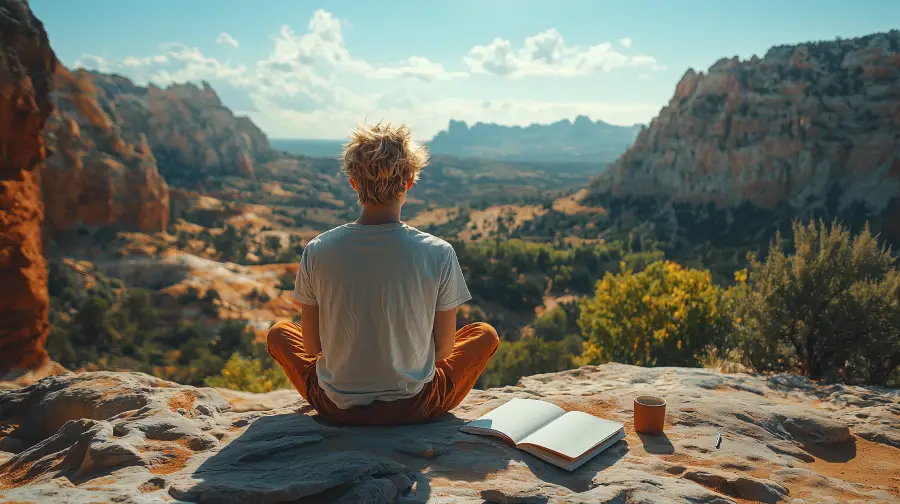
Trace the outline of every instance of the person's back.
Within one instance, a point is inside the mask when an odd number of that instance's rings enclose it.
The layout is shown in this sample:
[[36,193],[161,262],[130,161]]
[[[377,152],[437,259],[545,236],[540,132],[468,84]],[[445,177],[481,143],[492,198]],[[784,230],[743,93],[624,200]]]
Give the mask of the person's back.
[[343,167],[364,208],[360,219],[321,234],[305,247],[297,275],[294,297],[302,307],[302,328],[291,322],[277,323],[268,334],[268,349],[299,391],[325,418],[341,423],[382,424],[415,422],[433,417],[458,405],[475,383],[499,343],[496,333],[488,324],[471,324],[456,332],[456,308],[471,298],[453,248],[445,241],[400,222],[400,210],[407,194],[427,161],[427,152],[409,139],[408,129],[380,125],[355,131],[345,149]]
[[433,376],[435,368],[435,346],[432,332],[436,311],[450,310],[469,299],[469,293],[456,266],[457,262],[452,247],[444,241],[401,223],[370,225],[352,223],[334,229],[319,236],[308,245],[301,266],[303,276],[293,297],[302,303],[319,305],[320,335],[323,357],[317,363],[318,381],[328,396],[339,407],[365,405],[377,399],[405,398],[415,395]]

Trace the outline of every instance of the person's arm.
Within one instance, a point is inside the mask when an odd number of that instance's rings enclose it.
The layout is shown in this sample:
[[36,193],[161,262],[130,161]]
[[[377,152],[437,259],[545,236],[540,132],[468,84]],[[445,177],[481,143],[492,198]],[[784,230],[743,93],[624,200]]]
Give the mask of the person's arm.
[[437,301],[433,332],[435,341],[435,360],[440,361],[449,357],[452,352],[455,343],[456,329],[456,314],[458,306],[471,299],[471,295],[467,288],[463,274],[454,250],[447,244],[447,254],[441,275]]
[[301,303],[301,319],[302,341],[304,352],[310,356],[314,356],[322,351],[319,333],[319,310],[317,306]]
[[457,308],[456,307],[443,311],[437,311],[435,315],[433,332],[435,341],[435,361],[443,360],[449,357],[452,351],[455,342],[456,324],[456,316]]

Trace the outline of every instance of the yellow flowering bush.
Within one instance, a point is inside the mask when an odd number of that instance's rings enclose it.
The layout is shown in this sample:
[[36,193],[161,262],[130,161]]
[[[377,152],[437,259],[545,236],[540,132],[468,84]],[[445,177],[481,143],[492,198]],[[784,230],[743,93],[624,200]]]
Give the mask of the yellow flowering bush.
[[259,359],[245,357],[236,353],[228,359],[219,375],[210,377],[205,380],[208,386],[218,387],[257,393],[269,392],[281,388],[291,388],[291,383],[279,366],[274,366],[264,370],[262,363]]
[[582,299],[579,322],[585,341],[582,363],[616,362],[648,366],[667,365],[698,366],[697,357],[706,346],[723,342],[728,332],[729,322],[723,289],[713,284],[709,271],[686,268],[670,261],[656,261],[638,274],[622,265],[619,274],[608,273],[596,284],[595,297]]

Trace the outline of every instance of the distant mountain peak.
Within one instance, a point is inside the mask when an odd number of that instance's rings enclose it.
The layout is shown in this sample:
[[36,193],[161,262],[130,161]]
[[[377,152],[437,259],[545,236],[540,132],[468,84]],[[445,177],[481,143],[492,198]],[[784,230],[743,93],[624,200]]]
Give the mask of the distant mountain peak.
[[432,153],[445,155],[515,161],[564,162],[589,162],[603,165],[612,161],[630,146],[642,125],[623,126],[613,125],[600,120],[595,121],[586,115],[579,115],[573,120],[564,118],[549,124],[532,123],[526,126],[476,122],[470,126],[464,121],[451,119],[446,130],[440,131],[428,144]]

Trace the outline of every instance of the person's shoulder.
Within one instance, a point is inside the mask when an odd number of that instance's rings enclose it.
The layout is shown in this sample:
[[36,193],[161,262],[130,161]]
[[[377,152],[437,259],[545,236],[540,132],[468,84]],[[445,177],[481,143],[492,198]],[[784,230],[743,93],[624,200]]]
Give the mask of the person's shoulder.
[[304,249],[310,252],[320,249],[327,248],[342,237],[345,233],[344,226],[339,226],[321,233],[307,243]]
[[406,227],[408,234],[411,239],[432,250],[444,254],[454,253],[454,250],[451,244],[445,240],[429,233],[420,230],[412,226],[407,225]]

